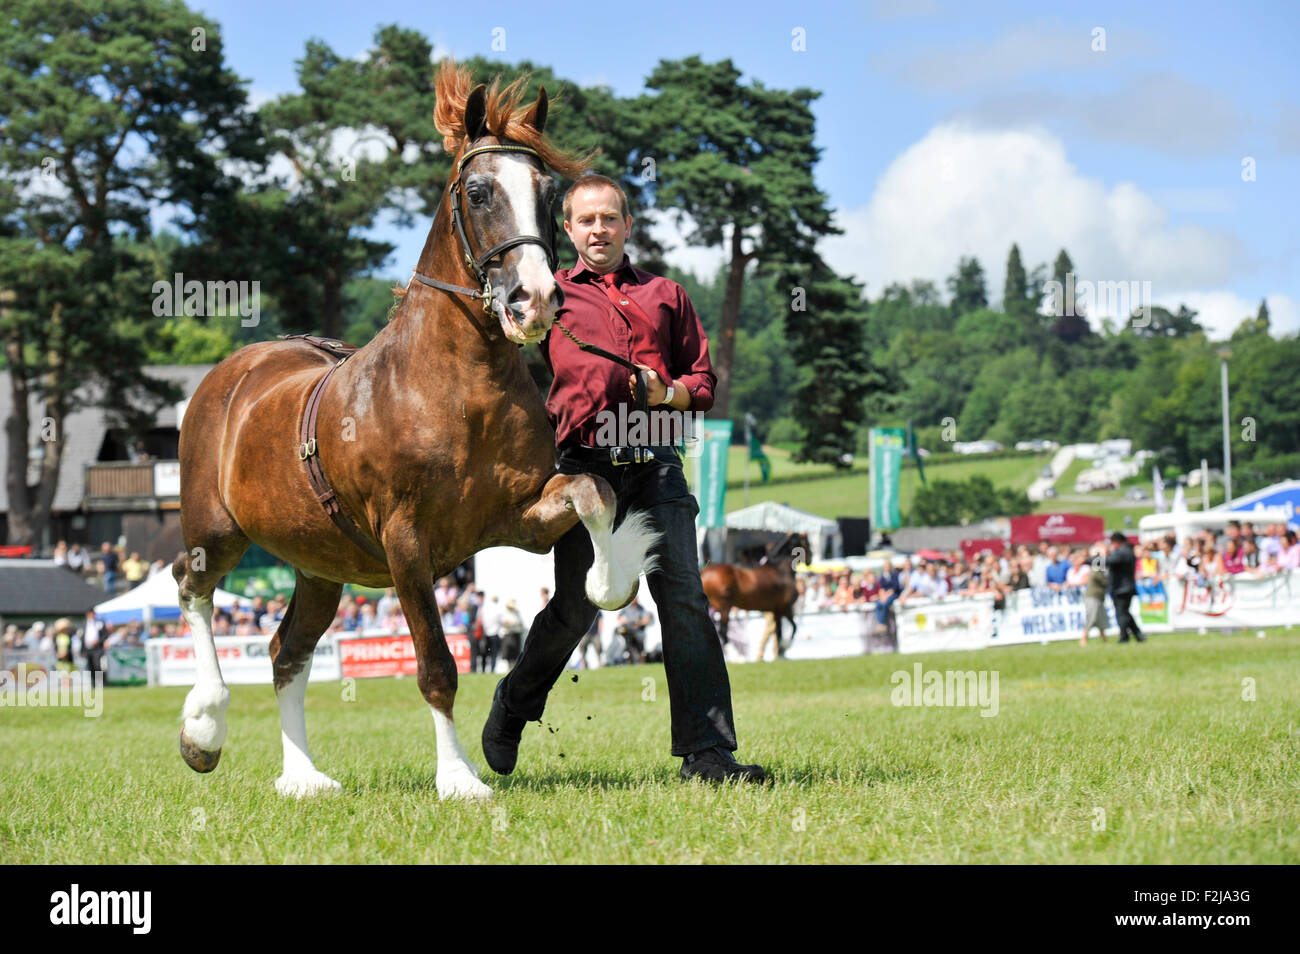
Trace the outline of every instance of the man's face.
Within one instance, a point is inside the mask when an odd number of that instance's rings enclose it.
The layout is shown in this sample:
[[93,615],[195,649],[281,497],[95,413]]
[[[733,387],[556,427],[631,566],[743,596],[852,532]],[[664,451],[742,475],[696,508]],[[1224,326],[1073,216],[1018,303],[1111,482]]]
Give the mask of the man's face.
[[631,226],[631,217],[622,218],[618,193],[610,186],[593,186],[576,191],[572,197],[572,216],[564,222],[564,227],[580,258],[586,266],[599,273],[609,272],[621,263]]

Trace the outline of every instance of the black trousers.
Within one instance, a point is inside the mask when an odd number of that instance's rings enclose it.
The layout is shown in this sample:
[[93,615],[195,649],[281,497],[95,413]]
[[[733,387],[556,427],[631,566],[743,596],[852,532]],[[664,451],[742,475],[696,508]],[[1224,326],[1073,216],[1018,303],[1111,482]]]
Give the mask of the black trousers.
[[1111,592],[1111,598],[1115,610],[1120,641],[1128,641],[1130,635],[1141,638],[1142,634],[1132,614],[1130,604],[1136,593],[1128,593],[1118,594]]
[[[615,466],[562,455],[558,466],[562,473],[596,473],[608,480],[618,497],[617,527],[630,509],[647,510],[656,529],[665,535],[657,551],[661,567],[646,578],[660,620],[671,717],[672,755],[682,756],[715,746],[737,749],[728,675],[721,646],[700,581],[695,531],[698,502],[690,495],[679,459]],[[549,693],[600,610],[585,597],[585,576],[594,559],[590,536],[580,522],[555,544],[555,594],[533,622],[516,667],[504,678],[503,699],[511,714],[533,722],[541,717]]]

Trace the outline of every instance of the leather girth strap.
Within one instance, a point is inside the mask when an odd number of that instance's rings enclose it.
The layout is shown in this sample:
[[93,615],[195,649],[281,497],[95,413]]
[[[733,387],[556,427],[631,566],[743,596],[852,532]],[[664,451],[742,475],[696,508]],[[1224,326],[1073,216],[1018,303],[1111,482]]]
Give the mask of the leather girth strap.
[[[386,566],[387,556],[376,543],[361,533],[357,525],[342,508],[341,502],[324,474],[317,443],[316,430],[320,402],[326,385],[333,374],[347,359],[350,352],[343,355],[318,381],[310,394],[301,424],[298,456],[304,463],[311,487],[318,501],[335,524],[347,537],[364,551]],[[332,348],[322,348],[333,353]],[[323,347],[315,341],[309,342]]]

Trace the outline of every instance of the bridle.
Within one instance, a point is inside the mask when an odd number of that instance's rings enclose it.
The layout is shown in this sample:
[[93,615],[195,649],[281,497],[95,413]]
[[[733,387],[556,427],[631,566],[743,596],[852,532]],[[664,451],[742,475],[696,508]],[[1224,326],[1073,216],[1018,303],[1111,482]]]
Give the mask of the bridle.
[[[471,149],[462,156],[458,164],[456,178],[451,187],[452,221],[459,240],[465,263],[482,287],[478,290],[441,281],[413,271],[412,278],[427,286],[482,301],[485,314],[491,315],[496,299],[484,266],[511,249],[526,244],[536,244],[544,249],[552,274],[558,263],[557,249],[558,231],[552,216],[547,216],[551,234],[549,241],[538,235],[517,235],[494,246],[476,258],[473,253],[464,224],[462,205],[464,167],[473,156],[491,152],[516,152],[535,156],[545,168],[545,161],[535,149],[522,145],[494,144]],[[645,414],[648,410],[648,388],[644,373],[632,362],[597,346],[580,340],[556,318],[553,322],[580,350],[606,358],[632,371],[635,376],[634,394],[638,410]]]
[[527,244],[536,244],[544,249],[550,269],[554,272],[557,265],[557,253],[555,243],[557,231],[549,214],[547,220],[551,226],[551,236],[549,241],[541,236],[521,234],[507,239],[490,248],[478,257],[474,256],[465,226],[462,205],[464,168],[471,158],[480,154],[494,152],[514,152],[532,155],[545,165],[542,156],[534,149],[521,145],[495,144],[471,149],[462,156],[458,164],[456,178],[451,187],[452,222],[459,240],[465,263],[482,287],[477,290],[445,282],[414,272],[412,278],[428,286],[483,301],[484,312],[491,315],[496,299],[484,267],[515,247]]

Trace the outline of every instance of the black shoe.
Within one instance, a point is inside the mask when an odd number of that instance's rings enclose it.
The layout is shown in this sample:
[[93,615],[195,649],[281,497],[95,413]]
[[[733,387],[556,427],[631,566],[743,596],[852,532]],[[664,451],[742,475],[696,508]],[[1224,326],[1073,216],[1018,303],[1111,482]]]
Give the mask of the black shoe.
[[504,679],[497,683],[491,710],[483,729],[481,741],[483,753],[490,768],[498,774],[507,775],[513,771],[516,763],[520,739],[526,720],[510,715],[502,699]]
[[1143,634],[1139,633],[1135,635],[1136,642],[1145,642],[1146,638]]
[[729,751],[720,747],[714,747],[684,757],[680,773],[681,780],[688,781],[697,777],[710,782],[738,781],[763,782],[768,781],[768,776],[760,766],[755,764],[743,765],[737,762]]

